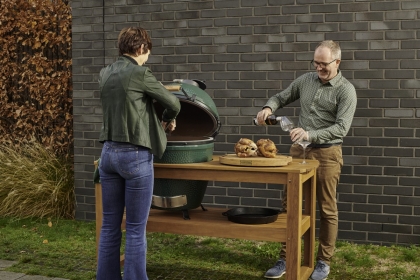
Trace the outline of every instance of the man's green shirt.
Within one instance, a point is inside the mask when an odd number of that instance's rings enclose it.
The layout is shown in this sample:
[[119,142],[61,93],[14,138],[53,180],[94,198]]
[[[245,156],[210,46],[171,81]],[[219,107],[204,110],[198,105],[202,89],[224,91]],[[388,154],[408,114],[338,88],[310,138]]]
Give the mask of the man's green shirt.
[[295,80],[284,90],[276,94],[268,100],[264,107],[269,107],[274,113],[278,108],[282,108],[300,98],[301,111],[300,112],[298,126],[307,131],[311,142],[319,144],[330,143],[341,143],[348,132],[350,128],[357,105],[357,99],[355,87],[339,72],[335,77],[325,84],[322,84],[316,72],[306,73]]

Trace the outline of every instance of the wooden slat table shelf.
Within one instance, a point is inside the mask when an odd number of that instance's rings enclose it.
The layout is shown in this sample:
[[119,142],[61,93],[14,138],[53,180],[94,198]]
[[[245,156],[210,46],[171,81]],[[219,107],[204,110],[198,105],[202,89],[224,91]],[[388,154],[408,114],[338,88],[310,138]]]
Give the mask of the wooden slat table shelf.
[[[203,211],[199,208],[189,211],[191,220],[184,220],[180,212],[152,209],[149,216],[147,227],[147,232],[159,232],[228,238],[282,242],[287,242],[286,280],[308,279],[314,267],[315,226],[316,178],[316,170],[319,164],[317,160],[307,160],[308,164],[300,164],[301,159],[293,160],[289,165],[280,167],[248,167],[224,165],[219,163],[219,156],[214,155],[212,161],[202,163],[180,164],[168,164],[154,163],[155,178],[236,182],[243,182],[266,183],[282,185],[287,183],[288,187],[287,197],[288,205],[287,213],[280,214],[276,222],[267,224],[251,225],[238,224],[230,222],[221,213],[227,210],[208,207],[208,211]],[[96,234],[98,245],[102,216],[101,184],[95,184],[96,204]],[[303,260],[301,263],[302,252],[302,237],[304,241]]]

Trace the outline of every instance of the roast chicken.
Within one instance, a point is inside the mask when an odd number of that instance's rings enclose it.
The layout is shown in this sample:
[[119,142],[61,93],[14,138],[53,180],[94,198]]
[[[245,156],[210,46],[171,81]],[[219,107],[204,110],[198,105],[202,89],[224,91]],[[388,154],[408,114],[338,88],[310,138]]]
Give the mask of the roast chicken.
[[258,148],[257,152],[258,156],[261,156],[271,158],[275,158],[278,151],[273,141],[269,139],[259,139],[256,144]]
[[254,157],[258,156],[257,152],[258,148],[256,144],[252,140],[245,138],[241,138],[235,145],[235,152],[238,157]]
[[260,139],[256,143],[249,139],[245,138],[241,138],[235,145],[235,152],[238,157],[255,157],[257,156],[271,158],[275,158],[278,151],[273,141],[269,139]]

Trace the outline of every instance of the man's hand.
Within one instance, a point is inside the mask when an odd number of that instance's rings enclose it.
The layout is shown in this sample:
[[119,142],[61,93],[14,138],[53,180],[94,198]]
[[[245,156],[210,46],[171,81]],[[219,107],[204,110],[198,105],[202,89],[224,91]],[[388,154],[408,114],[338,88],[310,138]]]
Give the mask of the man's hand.
[[259,112],[258,113],[256,119],[257,117],[257,122],[260,126],[261,125],[265,124],[265,121],[268,116],[272,114],[272,109],[267,107],[265,108]]
[[294,142],[304,140],[309,141],[309,137],[308,132],[299,127],[294,129],[290,132],[291,139],[293,143]]

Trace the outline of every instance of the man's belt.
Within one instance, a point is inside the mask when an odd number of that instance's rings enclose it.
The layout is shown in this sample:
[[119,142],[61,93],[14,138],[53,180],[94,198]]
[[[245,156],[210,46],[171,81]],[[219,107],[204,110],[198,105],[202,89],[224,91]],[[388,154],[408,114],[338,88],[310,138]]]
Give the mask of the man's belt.
[[328,148],[332,146],[337,146],[343,144],[341,143],[331,143],[319,144],[313,143],[309,145],[306,147],[317,148]]

